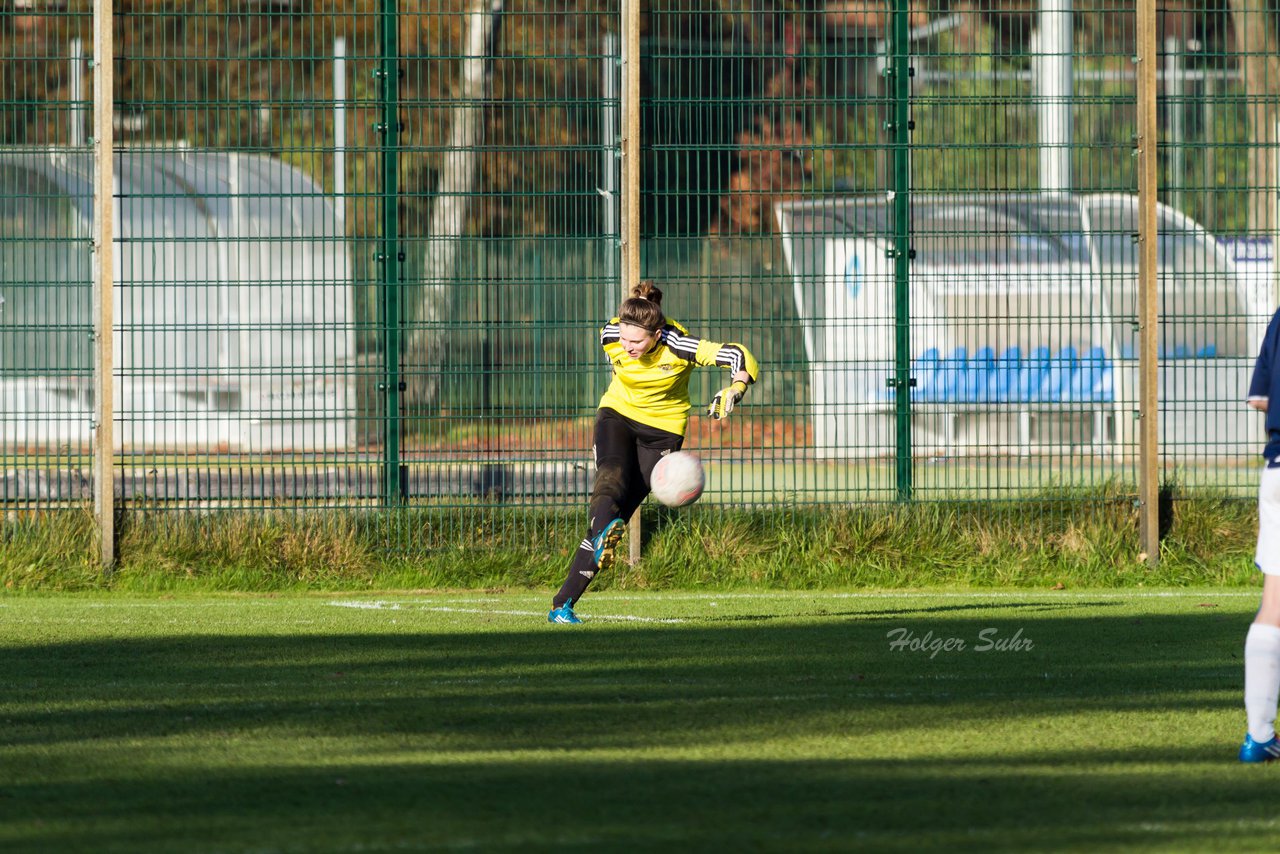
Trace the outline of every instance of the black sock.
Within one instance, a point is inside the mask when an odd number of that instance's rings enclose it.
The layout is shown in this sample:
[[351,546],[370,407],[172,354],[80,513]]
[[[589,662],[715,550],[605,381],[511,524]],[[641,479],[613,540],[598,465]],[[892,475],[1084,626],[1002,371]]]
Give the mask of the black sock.
[[594,577],[597,568],[594,559],[594,550],[580,547],[575,554],[568,574],[562,586],[553,599],[553,607],[558,608],[570,600],[577,603]]

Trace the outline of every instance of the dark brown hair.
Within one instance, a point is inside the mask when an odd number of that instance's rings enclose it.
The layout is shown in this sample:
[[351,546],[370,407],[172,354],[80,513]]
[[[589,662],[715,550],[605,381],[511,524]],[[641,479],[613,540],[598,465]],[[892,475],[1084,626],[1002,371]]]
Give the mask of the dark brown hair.
[[665,324],[665,318],[661,309],[662,292],[649,280],[644,280],[632,289],[631,296],[623,302],[619,310],[619,322],[640,327],[652,333],[661,329]]

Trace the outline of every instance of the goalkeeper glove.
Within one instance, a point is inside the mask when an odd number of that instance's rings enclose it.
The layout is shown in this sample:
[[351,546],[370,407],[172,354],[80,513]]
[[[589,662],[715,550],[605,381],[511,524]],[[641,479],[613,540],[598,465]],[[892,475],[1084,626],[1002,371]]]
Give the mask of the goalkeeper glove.
[[736,380],[729,386],[719,391],[715,396],[709,406],[707,412],[710,417],[716,420],[725,419],[742,399],[747,387],[745,383]]

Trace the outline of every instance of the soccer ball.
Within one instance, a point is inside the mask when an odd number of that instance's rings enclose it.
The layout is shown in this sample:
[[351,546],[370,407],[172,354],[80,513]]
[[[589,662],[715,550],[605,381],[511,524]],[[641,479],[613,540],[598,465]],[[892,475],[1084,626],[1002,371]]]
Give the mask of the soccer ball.
[[682,507],[696,502],[703,492],[705,481],[703,468],[700,458],[692,452],[678,451],[662,457],[654,468],[651,475],[651,491],[658,500],[669,507]]

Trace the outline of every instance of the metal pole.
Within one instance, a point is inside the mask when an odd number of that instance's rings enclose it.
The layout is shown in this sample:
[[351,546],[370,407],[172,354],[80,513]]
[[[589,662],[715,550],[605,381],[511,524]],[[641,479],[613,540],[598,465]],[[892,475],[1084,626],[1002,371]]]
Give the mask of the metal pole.
[[1200,196],[1203,200],[1202,225],[1212,233],[1218,226],[1216,219],[1216,194],[1213,188],[1216,174],[1214,125],[1215,121],[1214,102],[1216,96],[1214,79],[1207,75],[1203,79],[1202,100],[1203,108],[1202,141],[1203,171],[1202,184],[1205,189]]
[[68,98],[71,105],[68,114],[68,142],[72,148],[85,145],[85,112],[83,107],[84,97],[84,51],[82,39],[71,39],[70,44]]
[[913,497],[913,461],[910,400],[911,326],[909,294],[910,284],[910,196],[911,192],[910,155],[910,75],[909,0],[894,0],[890,61],[885,70],[893,100],[892,117],[887,126],[892,143],[894,247],[891,251],[894,263],[895,315],[895,370],[892,384],[895,390],[895,476],[897,499],[906,501]]
[[[621,145],[623,179],[622,183],[621,274],[621,295],[624,300],[640,280],[640,53],[640,0],[622,0],[621,9],[623,86],[621,91],[623,122]],[[641,513],[638,508],[629,522],[629,560],[634,565],[640,558],[641,536]]]
[[1174,37],[1168,37],[1164,40],[1165,56],[1164,71],[1166,112],[1168,119],[1168,128],[1165,148],[1169,157],[1169,184],[1166,190],[1167,203],[1176,210],[1182,210],[1185,161],[1184,105],[1185,101],[1184,63],[1179,40]]
[[1159,564],[1158,399],[1158,328],[1157,255],[1158,242],[1156,209],[1157,201],[1157,28],[1155,0],[1137,0],[1137,19],[1138,125],[1137,132],[1139,211],[1138,233],[1139,275],[1139,431],[1139,497],[1140,538],[1143,559],[1151,568]]
[[1040,136],[1039,159],[1040,188],[1042,192],[1065,193],[1071,190],[1071,168],[1073,60],[1072,0],[1040,0],[1037,66],[1040,72],[1037,76],[1039,92],[1039,132]]
[[[619,144],[618,72],[619,68],[619,48],[617,34],[608,33],[604,36],[601,75],[602,106],[601,125],[601,193],[603,200],[602,228],[607,244],[612,244],[611,249],[617,249],[620,241],[618,184]],[[620,255],[614,251],[605,251],[605,275],[610,282],[616,282],[620,265]],[[604,311],[606,317],[610,316],[614,306],[613,298],[608,296],[606,290]]]
[[93,131],[92,146],[94,158],[93,203],[93,273],[92,304],[94,323],[94,388],[95,426],[93,446],[93,488],[95,513],[98,529],[100,563],[105,572],[110,572],[115,565],[114,388],[113,384],[114,264],[113,242],[114,236],[113,106],[113,78],[114,58],[112,9],[110,0],[93,0]]
[[400,362],[400,276],[398,228],[398,144],[399,125],[398,104],[399,73],[398,52],[398,0],[382,0],[382,54],[380,67],[375,73],[380,79],[382,115],[377,128],[381,136],[381,163],[382,167],[381,212],[382,234],[377,257],[380,267],[381,299],[384,339],[384,380],[381,386],[384,404],[384,452],[382,486],[384,502],[390,507],[401,501],[400,452],[400,410],[403,385]]
[[334,194],[335,210],[340,222],[345,222],[345,182],[346,120],[345,116],[347,93],[346,39],[339,37],[334,40],[333,87],[334,155]]

